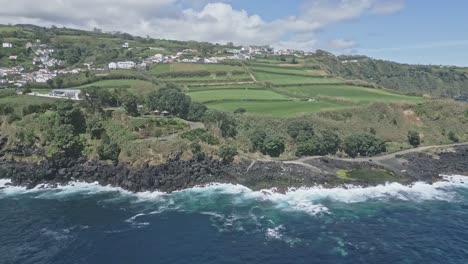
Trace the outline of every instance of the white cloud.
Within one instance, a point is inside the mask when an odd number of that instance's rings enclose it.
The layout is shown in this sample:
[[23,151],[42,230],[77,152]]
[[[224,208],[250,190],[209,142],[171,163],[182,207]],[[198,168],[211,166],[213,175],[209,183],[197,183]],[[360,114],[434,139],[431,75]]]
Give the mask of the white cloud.
[[[206,41],[220,43],[232,41],[239,44],[271,44],[278,47],[289,47],[307,50],[314,50],[319,44],[319,33],[328,25],[358,18],[366,14],[386,14],[398,11],[404,6],[404,0],[304,0],[302,11],[292,16],[280,18],[272,21],[267,21],[257,14],[250,14],[244,10],[235,9],[228,3],[216,2],[212,0],[48,0],[46,5],[43,1],[29,0],[0,0],[0,23],[30,23],[48,26],[52,25],[73,27],[87,29],[98,27],[108,30],[117,30],[144,36],[148,35],[159,38]],[[339,47],[348,48],[356,43],[337,40],[331,43],[335,48]]]
[[331,49],[336,50],[347,50],[356,47],[357,43],[353,40],[349,39],[334,39],[336,40],[332,40],[329,45]]

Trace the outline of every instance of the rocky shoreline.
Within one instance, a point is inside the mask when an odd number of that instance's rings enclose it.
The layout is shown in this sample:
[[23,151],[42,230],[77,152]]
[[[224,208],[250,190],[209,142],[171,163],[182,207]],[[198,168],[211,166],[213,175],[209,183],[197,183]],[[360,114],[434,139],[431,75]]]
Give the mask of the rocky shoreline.
[[[33,188],[39,185],[46,184],[53,186],[63,185],[73,181],[96,182],[102,185],[109,185],[133,192],[156,191],[171,192],[212,183],[223,183],[240,184],[255,190],[275,188],[281,191],[291,187],[310,187],[320,185],[327,187],[334,187],[344,185],[337,172],[341,170],[349,171],[359,169],[365,169],[372,170],[376,169],[390,171],[401,183],[410,184],[418,181],[433,182],[442,180],[440,174],[451,174],[468,175],[468,146],[459,146],[433,152],[417,152],[376,160],[370,158],[366,160],[349,160],[326,157],[316,157],[304,162],[246,161],[238,163],[227,164],[209,157],[201,155],[197,159],[183,160],[177,157],[162,165],[147,165],[139,167],[133,167],[124,163],[115,164],[81,158],[72,158],[61,156],[57,156],[38,163],[31,163],[18,161],[11,158],[0,157],[0,178],[10,179],[12,185]],[[352,181],[352,185],[367,186],[372,184],[363,180]],[[16,154],[26,156],[31,155],[36,151],[30,150],[25,151],[20,149]]]

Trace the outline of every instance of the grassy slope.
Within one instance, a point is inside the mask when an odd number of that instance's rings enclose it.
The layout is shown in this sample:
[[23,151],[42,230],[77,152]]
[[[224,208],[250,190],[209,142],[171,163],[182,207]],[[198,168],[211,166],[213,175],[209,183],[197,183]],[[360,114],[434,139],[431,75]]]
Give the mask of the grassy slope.
[[292,101],[268,101],[264,102],[260,101],[254,101],[250,102],[246,101],[241,101],[239,102],[217,102],[208,104],[209,107],[214,109],[232,112],[239,108],[245,108],[248,113],[258,114],[275,117],[292,117],[315,113],[322,111],[338,109],[347,107],[344,103],[325,102],[327,101],[316,102]]
[[87,87],[96,86],[107,89],[124,88],[129,89],[129,91],[134,93],[137,94],[146,94],[150,92],[158,89],[158,86],[155,85],[149,82],[144,81],[140,80],[104,80],[100,81],[85,85],[77,87],[75,88],[83,88]]
[[260,72],[252,72],[257,79],[257,80],[263,82],[268,82],[272,83],[276,85],[291,84],[310,84],[333,83],[343,83],[339,80],[334,78],[317,77],[311,76],[312,77],[301,76],[287,75],[270,73]]
[[274,92],[269,90],[240,90],[227,89],[221,90],[201,91],[188,93],[194,101],[203,102],[217,101],[226,100],[226,101],[233,100],[291,100],[291,98]]
[[383,90],[361,87],[345,85],[327,85],[321,86],[303,86],[297,87],[277,88],[278,91],[300,98],[314,98],[321,97],[334,98],[348,100],[363,102],[418,102],[423,99],[420,97],[402,95]]

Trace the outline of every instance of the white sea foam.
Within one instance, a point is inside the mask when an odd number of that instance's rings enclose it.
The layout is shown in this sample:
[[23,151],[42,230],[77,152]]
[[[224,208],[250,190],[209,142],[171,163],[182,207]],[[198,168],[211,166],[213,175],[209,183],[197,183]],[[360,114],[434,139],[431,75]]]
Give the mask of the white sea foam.
[[[468,177],[460,176],[444,176],[446,181],[442,181],[430,184],[420,182],[410,185],[405,185],[394,183],[372,187],[364,187],[348,186],[337,188],[328,188],[318,187],[291,189],[284,193],[280,193],[273,189],[269,190],[253,191],[246,187],[240,185],[226,184],[210,184],[168,194],[160,192],[154,192],[132,193],[119,188],[107,186],[101,186],[97,183],[91,183],[73,182],[50,190],[51,186],[45,185],[29,190],[23,187],[7,186],[12,181],[5,179],[0,180],[0,193],[9,195],[21,193],[37,192],[37,198],[48,198],[76,194],[84,194],[89,195],[104,192],[116,192],[122,195],[136,197],[135,202],[157,202],[159,209],[152,214],[160,213],[166,210],[190,210],[194,211],[199,208],[203,212],[212,211],[204,209],[204,204],[210,202],[214,195],[227,195],[231,197],[230,201],[234,204],[244,204],[249,201],[258,201],[271,202],[276,208],[287,211],[300,211],[312,215],[327,214],[329,209],[320,203],[324,200],[328,200],[346,203],[358,203],[373,199],[380,200],[392,199],[417,201],[432,200],[439,200],[450,201],[456,198],[457,193],[453,187],[461,187],[468,188]],[[194,208],[184,208],[194,204],[199,206]]]

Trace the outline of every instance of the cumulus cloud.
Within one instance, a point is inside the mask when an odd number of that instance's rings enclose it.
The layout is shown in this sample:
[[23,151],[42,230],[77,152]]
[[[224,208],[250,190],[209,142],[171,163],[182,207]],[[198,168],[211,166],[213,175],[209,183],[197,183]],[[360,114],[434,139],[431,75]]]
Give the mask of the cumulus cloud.
[[[218,43],[233,42],[240,44],[271,44],[277,47],[286,47],[313,50],[319,45],[320,41],[319,35],[321,30],[325,29],[328,25],[358,18],[366,14],[386,14],[400,11],[404,6],[404,0],[304,0],[303,6],[300,13],[287,17],[282,17],[272,21],[267,21],[258,14],[249,14],[246,10],[234,9],[227,1],[199,0],[48,0],[46,5],[42,1],[30,0],[0,0],[0,23],[30,23],[48,26],[52,25],[73,27],[85,29],[96,27],[112,31],[122,31],[143,36],[149,35],[158,38],[205,41]],[[348,48],[356,44],[349,40],[336,40],[329,44],[336,48]]]

